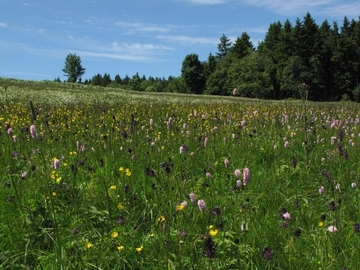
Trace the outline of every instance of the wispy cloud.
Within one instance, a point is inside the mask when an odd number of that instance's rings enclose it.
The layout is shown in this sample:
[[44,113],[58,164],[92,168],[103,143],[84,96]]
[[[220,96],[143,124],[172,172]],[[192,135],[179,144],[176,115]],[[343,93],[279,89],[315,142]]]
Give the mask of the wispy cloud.
[[0,22],[0,27],[7,27],[7,24],[3,22]]
[[145,24],[136,22],[132,23],[124,22],[116,22],[115,25],[123,28],[126,29],[127,32],[167,32],[171,30],[171,27],[167,26],[159,26],[152,24]]
[[227,0],[186,0],[186,1],[194,4],[203,5],[207,5],[222,4],[228,2]]
[[320,14],[322,14],[329,15],[335,17],[345,17],[343,16],[358,18],[360,9],[360,2],[353,2],[351,3],[343,4],[330,7],[326,7],[317,12]]
[[315,8],[323,7],[334,2],[334,0],[301,0],[303,1],[295,0],[240,0],[244,3],[252,6],[261,7],[283,15],[293,14],[296,15],[301,13],[302,14],[307,11],[317,10]]
[[162,57],[169,51],[173,50],[173,48],[168,46],[151,44],[131,43],[124,43],[112,42],[111,45],[100,47],[96,47],[91,50],[83,50],[79,51],[79,54],[86,56],[101,58],[121,59],[124,60],[140,62],[162,62],[166,60]]
[[217,44],[219,39],[220,38],[213,38],[195,37],[191,37],[183,35],[158,35],[154,38],[161,39],[167,41],[185,44],[190,45],[198,44],[201,45],[210,45]]

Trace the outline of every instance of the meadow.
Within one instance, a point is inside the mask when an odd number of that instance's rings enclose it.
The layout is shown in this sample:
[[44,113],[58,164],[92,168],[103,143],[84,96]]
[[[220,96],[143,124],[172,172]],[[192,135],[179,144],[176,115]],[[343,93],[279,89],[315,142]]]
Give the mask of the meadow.
[[303,100],[280,101],[274,102],[231,97],[218,97],[157,93],[153,94],[51,82],[34,82],[0,79],[0,158],[1,183],[0,190],[0,269],[281,269],[360,269],[359,163],[360,127],[359,105],[355,103],[314,103]]

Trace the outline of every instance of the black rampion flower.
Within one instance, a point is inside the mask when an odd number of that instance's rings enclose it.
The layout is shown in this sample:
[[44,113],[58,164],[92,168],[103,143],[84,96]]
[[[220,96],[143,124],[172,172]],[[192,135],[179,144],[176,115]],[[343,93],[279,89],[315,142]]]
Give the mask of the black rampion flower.
[[204,255],[208,258],[215,258],[216,256],[216,254],[215,243],[210,236],[208,236],[205,238],[205,242],[203,251]]
[[265,246],[262,251],[262,255],[265,260],[271,260],[273,257],[274,256],[274,252],[267,246]]

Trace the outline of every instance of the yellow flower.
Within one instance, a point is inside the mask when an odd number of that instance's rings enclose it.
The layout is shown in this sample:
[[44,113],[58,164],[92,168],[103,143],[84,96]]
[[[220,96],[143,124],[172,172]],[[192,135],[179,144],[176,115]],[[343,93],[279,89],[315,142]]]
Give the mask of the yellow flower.
[[178,204],[180,205],[176,205],[176,210],[179,211],[183,210],[185,207],[183,204]]
[[88,249],[90,249],[93,245],[93,244],[89,242],[84,246]]
[[116,185],[113,185],[109,188],[112,190],[116,190]]
[[319,222],[318,226],[321,227],[325,224],[323,222]]
[[164,215],[162,215],[158,217],[157,221],[161,223],[165,221],[166,219]]
[[124,246],[120,245],[121,246],[117,246],[117,249],[120,251],[124,249]]
[[124,169],[125,168],[121,167],[120,166],[119,171],[123,171]]
[[60,177],[59,176],[56,180],[56,183],[60,183],[62,178]]
[[56,192],[52,192],[52,196],[56,197],[54,196],[56,196]]
[[122,203],[119,202],[117,206],[117,207],[120,211],[124,209],[124,205],[123,207]]
[[143,249],[143,246],[139,246],[141,247],[136,248],[136,251],[140,253]]
[[217,235],[218,234],[218,230],[213,227],[215,226],[211,225],[209,227],[209,235],[212,237]]
[[114,238],[118,237],[118,232],[115,231],[111,233],[111,237]]
[[126,172],[126,176],[131,176],[131,171],[127,168],[125,172]]

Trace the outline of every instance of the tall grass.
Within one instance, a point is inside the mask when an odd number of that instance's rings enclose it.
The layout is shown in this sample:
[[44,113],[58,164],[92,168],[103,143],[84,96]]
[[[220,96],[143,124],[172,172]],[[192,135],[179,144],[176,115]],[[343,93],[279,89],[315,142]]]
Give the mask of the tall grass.
[[[328,269],[359,269],[359,168],[358,163],[360,138],[358,106],[354,104],[307,103],[246,101],[242,99],[171,95],[131,94],[117,90],[102,93],[97,90],[74,86],[61,89],[51,84],[32,88],[32,84],[12,85],[7,81],[8,103],[2,98],[0,108],[2,176],[0,191],[0,236],[0,268],[5,269]],[[250,170],[250,182],[244,185],[244,168]],[[36,136],[31,136],[29,128],[32,123],[36,125]],[[197,205],[202,199],[207,208]],[[33,104],[33,114],[29,104],[29,98]]]

